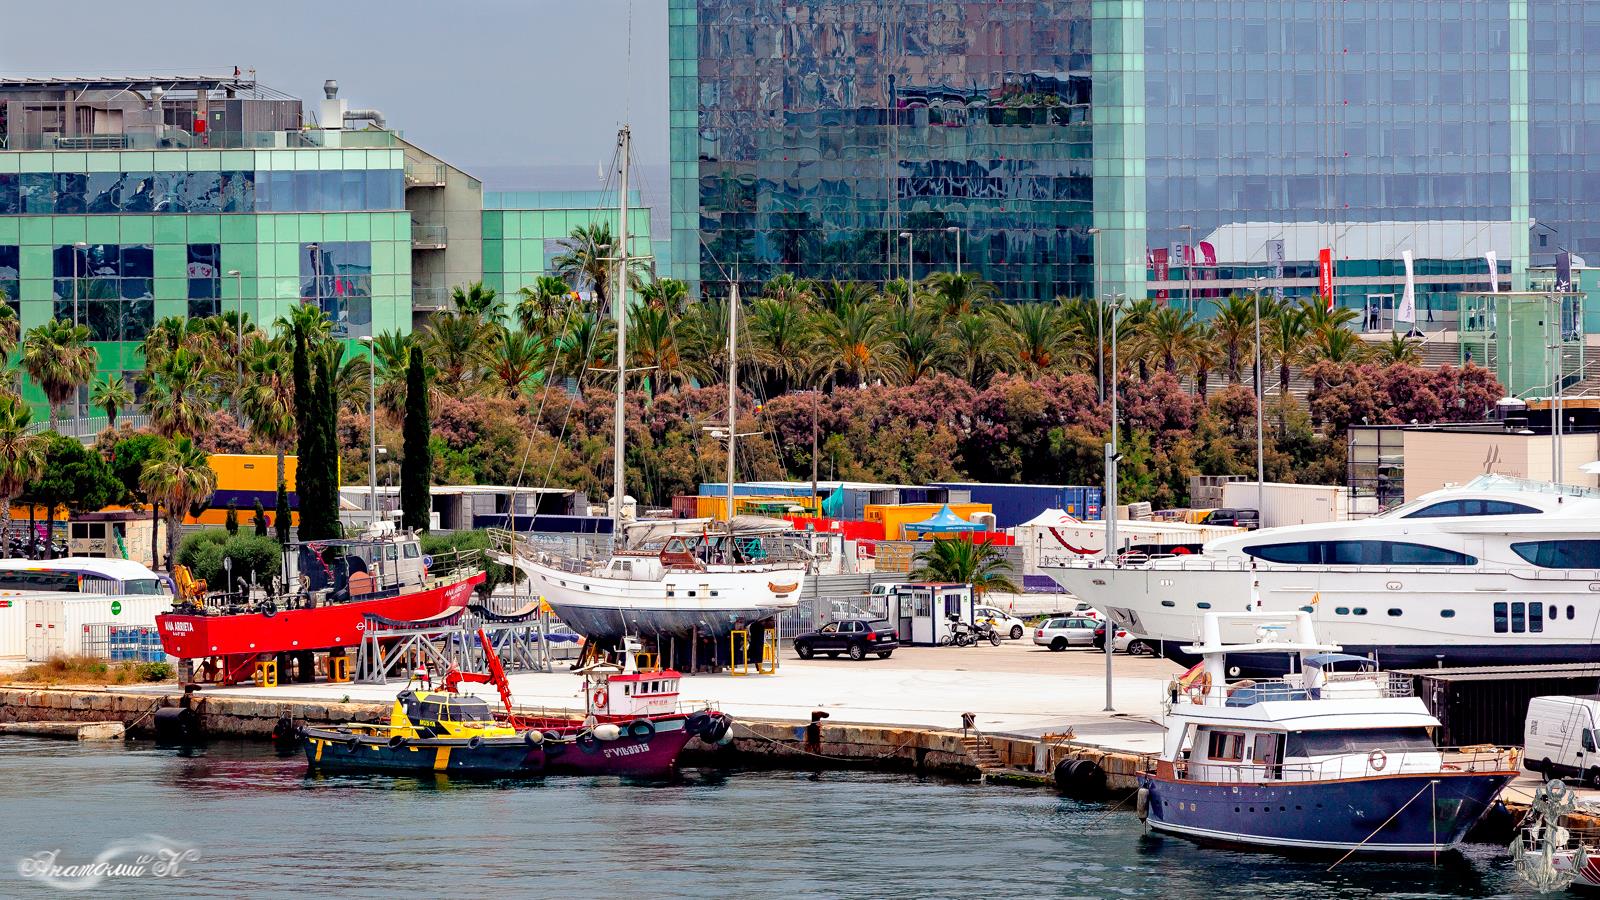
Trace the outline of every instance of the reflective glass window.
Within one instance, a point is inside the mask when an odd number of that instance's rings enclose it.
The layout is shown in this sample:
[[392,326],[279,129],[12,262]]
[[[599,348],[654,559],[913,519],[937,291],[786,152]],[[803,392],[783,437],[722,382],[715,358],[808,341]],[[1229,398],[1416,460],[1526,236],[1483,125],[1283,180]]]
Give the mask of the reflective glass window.
[[1545,540],[1529,542],[1518,542],[1511,545],[1513,552],[1530,564],[1543,568],[1600,569],[1600,540]]
[[56,192],[56,181],[53,175],[48,173],[22,173],[19,178],[19,200],[24,214],[51,214],[55,212]]
[[12,173],[0,173],[0,215],[7,215],[16,214],[21,211],[18,190],[19,175]]
[[56,182],[55,213],[60,214],[83,214],[86,210],[86,196],[88,176],[80,173],[56,173],[55,178]]

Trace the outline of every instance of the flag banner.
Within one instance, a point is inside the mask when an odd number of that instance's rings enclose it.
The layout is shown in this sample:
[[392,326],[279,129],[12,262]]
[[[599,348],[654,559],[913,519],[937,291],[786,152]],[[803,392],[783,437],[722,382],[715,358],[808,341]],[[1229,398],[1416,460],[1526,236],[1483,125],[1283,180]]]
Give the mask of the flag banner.
[[1319,291],[1323,296],[1327,305],[1327,309],[1331,311],[1334,307],[1334,272],[1331,248],[1322,248],[1319,252]]
[[1414,268],[1413,252],[1409,249],[1402,252],[1405,271],[1405,286],[1401,302],[1395,314],[1396,322],[1416,323]]
[[1210,241],[1200,241],[1199,247],[1204,266],[1217,267],[1217,258],[1214,246]]
[[[1169,276],[1169,250],[1165,248],[1154,248],[1149,250],[1150,264],[1154,277],[1156,281],[1166,281]],[[1164,302],[1169,298],[1169,292],[1163,288],[1156,291],[1156,300]]]
[[1571,253],[1564,250],[1557,253],[1556,258],[1555,292],[1564,293],[1571,291],[1572,285]]
[[1498,272],[1497,255],[1495,251],[1490,250],[1485,253],[1485,258],[1487,263],[1490,279],[1489,281],[1491,293],[1498,293]]

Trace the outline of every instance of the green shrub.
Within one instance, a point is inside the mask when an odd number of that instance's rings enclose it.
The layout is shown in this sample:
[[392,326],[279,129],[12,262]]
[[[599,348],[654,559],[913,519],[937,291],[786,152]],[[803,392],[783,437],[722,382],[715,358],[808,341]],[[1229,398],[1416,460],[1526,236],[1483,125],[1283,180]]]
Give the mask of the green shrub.
[[202,548],[212,545],[219,547],[229,539],[226,529],[205,529],[205,530],[190,534],[182,539],[178,553],[178,563],[187,567],[199,577],[205,577],[198,572],[201,561]]
[[513,573],[510,567],[490,560],[486,552],[489,546],[487,531],[471,530],[424,535],[421,539],[421,549],[424,554],[436,558],[459,551],[477,550],[487,573],[485,591],[493,591],[496,586],[513,582]]
[[136,676],[141,682],[160,682],[170,680],[174,674],[174,668],[167,662],[146,662],[138,665]]
[[[200,553],[195,574],[206,581],[212,590],[232,590],[239,580],[264,585],[281,572],[282,566],[281,547],[275,539],[243,533],[229,538],[224,543],[207,545]],[[227,584],[227,571],[222,561],[231,557],[233,584]]]

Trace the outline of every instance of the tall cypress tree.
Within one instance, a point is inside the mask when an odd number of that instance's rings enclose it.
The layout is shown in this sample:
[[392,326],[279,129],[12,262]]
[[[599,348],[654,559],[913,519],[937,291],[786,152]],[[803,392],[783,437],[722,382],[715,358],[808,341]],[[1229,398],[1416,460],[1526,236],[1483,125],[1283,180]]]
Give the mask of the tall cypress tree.
[[267,523],[267,519],[264,508],[259,498],[254,501],[253,515],[252,522],[255,536],[266,537],[268,533]]
[[341,530],[338,516],[336,406],[333,397],[333,360],[341,348],[331,341],[326,347],[316,348],[312,354],[315,371],[309,398],[308,412],[303,422],[302,451],[297,470],[297,493],[299,498],[300,536],[301,540],[321,540],[340,536]]
[[[318,436],[313,424],[316,420],[312,378],[310,336],[304,328],[293,331],[292,367],[294,408],[296,420],[297,492],[303,513],[308,492],[314,496],[316,473],[321,464],[317,454]],[[280,482],[278,494],[275,526],[280,540],[286,544],[288,540],[291,520],[289,513],[286,485]],[[302,518],[301,539],[308,539]]]
[[274,517],[273,522],[276,536],[281,546],[287,546],[290,540],[291,532],[292,513],[288,497],[288,491],[285,482],[279,481],[277,488]]
[[431,427],[428,393],[428,382],[421,348],[412,345],[408,355],[407,390],[403,432],[403,455],[401,471],[401,500],[403,512],[402,524],[406,528],[425,532],[429,528],[431,505],[431,475],[432,461],[429,443]]

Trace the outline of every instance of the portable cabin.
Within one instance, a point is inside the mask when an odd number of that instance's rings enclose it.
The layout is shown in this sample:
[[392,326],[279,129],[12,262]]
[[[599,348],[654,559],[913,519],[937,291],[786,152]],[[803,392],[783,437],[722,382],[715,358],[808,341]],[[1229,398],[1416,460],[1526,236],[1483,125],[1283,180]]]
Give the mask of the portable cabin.
[[893,585],[888,591],[890,620],[896,624],[901,639],[904,643],[919,645],[938,645],[942,638],[952,635],[955,620],[970,626],[974,623],[973,591],[970,584],[938,583],[905,583]]

